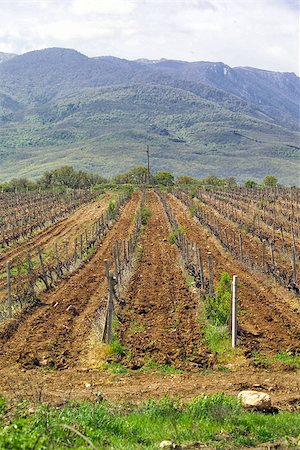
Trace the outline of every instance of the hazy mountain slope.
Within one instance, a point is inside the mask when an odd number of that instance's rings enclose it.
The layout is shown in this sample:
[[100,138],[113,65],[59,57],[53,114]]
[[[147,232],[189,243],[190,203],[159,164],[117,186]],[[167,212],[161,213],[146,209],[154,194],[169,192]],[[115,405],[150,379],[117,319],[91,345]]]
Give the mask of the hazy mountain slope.
[[221,96],[228,105],[239,102],[240,108],[248,110],[251,114],[264,113],[267,119],[277,121],[289,127],[299,126],[299,79],[295,74],[271,72],[252,68],[232,68],[222,63],[197,62],[193,63],[163,60],[156,63],[128,61],[123,59],[108,57],[89,58],[73,50],[54,48],[31,52],[15,57],[0,66],[0,85],[10,93],[16,93],[24,99],[35,103],[44,102],[56,96],[61,96],[88,87],[96,87],[115,84],[128,83],[151,83],[172,85],[176,87],[183,87],[190,90],[198,95],[209,96],[219,102]]
[[133,82],[139,78],[139,72],[144,72],[146,77],[147,70],[142,66],[136,63],[123,60],[107,58],[90,58],[74,50],[52,48],[39,51],[29,52],[23,55],[18,56],[4,63],[0,67],[0,86],[8,93],[13,93],[29,103],[37,105],[45,103],[51,99],[61,97],[88,87],[96,87],[108,85]]
[[254,105],[256,109],[264,113],[271,118],[284,124],[291,127],[299,127],[299,103],[300,91],[299,78],[293,73],[281,73],[268,71],[252,68],[232,68],[225,64],[220,62],[215,63],[209,62],[198,62],[190,63],[179,61],[167,61],[163,60],[153,64],[145,64],[158,71],[173,78],[184,80],[186,82],[201,82],[205,84],[230,93]]
[[0,52],[0,63],[4,62],[14,57],[15,56],[16,56],[15,54]]
[[[15,175],[36,176],[45,170],[64,164],[72,164],[77,168],[98,171],[108,176],[145,162],[145,145],[151,145],[151,166],[157,170],[171,170],[178,174],[189,174],[195,176],[203,176],[213,173],[222,176],[235,176],[241,180],[249,177],[260,178],[267,173],[275,173],[283,183],[298,184],[299,156],[299,134],[283,125],[287,117],[295,117],[293,108],[288,106],[297,93],[297,85],[292,78],[289,84],[280,73],[275,81],[266,80],[275,92],[275,85],[279,96],[287,99],[286,106],[280,110],[281,117],[276,119],[272,105],[264,99],[264,108],[259,108],[236,92],[215,87],[216,81],[204,84],[205,78],[201,73],[201,63],[191,63],[164,61],[156,63],[128,61],[111,57],[89,58],[73,50],[61,49],[47,49],[18,56],[0,64],[0,179],[7,179]],[[248,83],[252,90],[257,83],[257,102],[262,97],[263,77],[257,69],[238,68],[233,76],[246,78],[242,73],[247,72]],[[254,93],[250,92],[249,96],[254,100]],[[195,66],[200,74],[196,77]]]

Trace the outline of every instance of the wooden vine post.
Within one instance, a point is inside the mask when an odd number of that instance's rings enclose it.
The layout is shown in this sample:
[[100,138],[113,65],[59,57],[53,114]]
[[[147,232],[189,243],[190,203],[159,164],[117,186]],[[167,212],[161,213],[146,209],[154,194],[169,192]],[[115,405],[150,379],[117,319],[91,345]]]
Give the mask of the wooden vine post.
[[11,318],[12,318],[12,304],[11,285],[11,268],[10,261],[7,261],[6,265],[7,267],[7,282],[8,304],[8,317]]
[[115,245],[114,249],[113,254],[114,252],[114,265],[115,277],[118,283],[119,276],[118,278],[119,272],[118,260],[117,253],[117,249]]
[[30,294],[33,298],[35,296],[34,289],[33,272],[33,268],[31,259],[31,255],[28,253],[27,257],[28,269],[29,280]]
[[83,255],[83,235],[81,232],[80,237],[80,258],[82,261]]
[[116,244],[116,253],[117,259],[118,271],[120,280],[120,282],[122,278],[121,261],[120,256],[120,252],[119,243],[117,239]]
[[262,271],[264,271],[265,263],[265,259],[266,247],[266,243],[264,238],[262,241]]
[[204,271],[203,266],[202,253],[200,248],[198,248],[199,267],[200,269],[201,284],[201,288],[204,289],[205,287]]
[[211,297],[214,295],[213,277],[212,268],[212,257],[211,252],[208,252],[208,262],[209,280],[209,293]]
[[293,280],[296,285],[297,283],[297,269],[296,264],[297,258],[296,249],[294,245],[292,245],[292,256],[293,272]]
[[114,276],[113,272],[109,272],[108,285],[108,304],[106,322],[106,335],[105,337],[106,343],[110,344],[112,340],[112,328],[113,312],[114,308],[113,304],[114,294]]
[[104,259],[104,264],[105,272],[108,282],[109,280],[109,263],[107,259]]
[[42,256],[42,252],[40,247],[38,247],[38,252],[41,268],[42,270],[43,280],[45,284],[46,288],[46,290],[49,290],[49,285],[47,276],[43,260]]

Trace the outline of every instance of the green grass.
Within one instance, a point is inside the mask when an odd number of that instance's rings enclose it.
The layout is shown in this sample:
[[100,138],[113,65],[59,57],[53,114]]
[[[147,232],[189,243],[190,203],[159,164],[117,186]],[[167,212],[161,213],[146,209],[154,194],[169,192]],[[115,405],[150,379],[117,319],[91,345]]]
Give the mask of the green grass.
[[221,355],[231,352],[231,347],[228,323],[229,323],[231,298],[231,280],[229,274],[223,271],[220,281],[216,288],[215,296],[208,296],[204,299],[203,304],[204,323],[203,332],[204,338],[210,350]]
[[231,344],[229,331],[227,326],[221,325],[215,325],[208,322],[204,328],[204,339],[208,346],[211,351],[222,355],[231,351]]
[[123,365],[119,363],[113,362],[106,362],[104,368],[105,369],[114,374],[126,374],[128,373],[128,369]]
[[111,344],[109,344],[109,354],[117,356],[122,357],[126,355],[126,350],[124,346],[115,338],[113,336],[113,340]]
[[167,238],[168,242],[172,244],[175,244],[180,234],[183,235],[185,235],[185,231],[183,227],[181,226],[180,226],[174,230],[170,232]]
[[300,369],[300,355],[293,355],[286,352],[281,352],[273,356],[267,356],[258,352],[253,355],[252,359],[252,363],[255,367],[264,368],[270,368],[279,364],[287,367],[293,369]]
[[145,330],[145,326],[136,321],[135,321],[131,323],[127,331],[128,334],[132,334],[144,332]]
[[161,364],[157,362],[151,358],[146,358],[145,360],[145,364],[138,370],[141,372],[151,372],[155,373],[159,375],[167,375],[178,374],[182,373],[182,371],[171,366],[166,364]]
[[188,287],[194,286],[195,282],[195,278],[191,275],[187,274],[185,278],[186,279],[186,283]]
[[266,442],[271,442],[284,437],[295,442],[299,439],[300,421],[300,413],[283,412],[276,415],[248,412],[244,412],[234,398],[219,394],[211,396],[200,396],[183,405],[176,399],[165,397],[159,400],[150,400],[139,405],[126,404],[120,405],[110,404],[100,399],[96,404],[85,401],[71,403],[59,408],[45,405],[38,405],[32,410],[25,402],[6,410],[4,404],[0,402],[0,419],[3,426],[0,432],[0,448],[5,450],[32,449],[83,449],[90,448],[103,449],[108,448],[118,450],[157,449],[161,440],[169,440],[178,444],[201,442],[207,444],[216,449],[231,449],[246,445],[251,446]]
[[144,206],[141,209],[141,221],[142,225],[146,225],[148,222],[148,221],[152,214],[150,209]]
[[285,365],[298,369],[300,368],[300,355],[292,355],[287,352],[282,352],[274,356],[274,360],[279,362]]

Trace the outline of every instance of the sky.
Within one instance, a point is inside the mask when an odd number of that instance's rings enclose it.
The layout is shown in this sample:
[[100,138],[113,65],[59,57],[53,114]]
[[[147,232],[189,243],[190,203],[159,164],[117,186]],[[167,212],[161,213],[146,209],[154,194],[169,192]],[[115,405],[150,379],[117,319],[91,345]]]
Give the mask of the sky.
[[293,72],[299,74],[299,0],[293,0],[56,0],[0,0],[0,51],[20,54],[28,51],[51,47],[73,48],[88,56],[97,56],[110,55],[133,60],[141,58],[154,59],[164,58],[191,61],[221,61],[231,66],[251,66],[269,70]]

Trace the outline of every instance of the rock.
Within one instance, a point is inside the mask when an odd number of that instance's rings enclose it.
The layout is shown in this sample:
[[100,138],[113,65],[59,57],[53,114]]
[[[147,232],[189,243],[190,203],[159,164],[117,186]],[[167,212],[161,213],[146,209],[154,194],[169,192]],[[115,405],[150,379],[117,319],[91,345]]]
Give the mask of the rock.
[[246,390],[242,391],[238,394],[238,399],[240,400],[243,407],[249,409],[255,409],[259,411],[267,410],[271,409],[271,398],[269,394],[264,393],[256,391]]
[[159,448],[164,449],[172,449],[174,448],[173,443],[173,442],[165,440],[166,441],[162,441],[160,444]]

